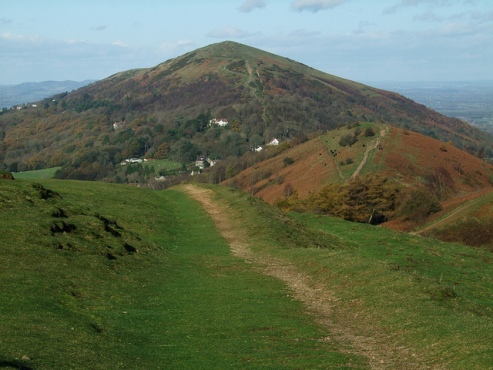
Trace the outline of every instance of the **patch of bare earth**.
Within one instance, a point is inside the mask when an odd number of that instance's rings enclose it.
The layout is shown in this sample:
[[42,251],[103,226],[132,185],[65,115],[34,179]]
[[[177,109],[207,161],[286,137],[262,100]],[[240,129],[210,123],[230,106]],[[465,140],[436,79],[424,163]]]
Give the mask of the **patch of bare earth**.
[[[204,208],[214,221],[220,233],[229,243],[233,254],[251,264],[261,273],[280,279],[293,291],[294,298],[300,301],[307,307],[307,311],[318,324],[328,329],[334,339],[340,342],[347,343],[352,348],[348,352],[367,357],[371,367],[375,369],[424,369],[429,368],[419,362],[416,355],[406,348],[398,345],[399,337],[376,332],[371,336],[363,336],[358,333],[357,326],[367,326],[362,315],[358,324],[358,303],[354,302],[352,306],[342,310],[337,309],[338,313],[345,312],[335,320],[335,309],[339,304],[336,295],[326,287],[298,269],[287,261],[264,254],[253,253],[249,245],[252,241],[245,229],[241,227],[241,221],[236,217],[234,209],[219,204],[213,200],[214,194],[211,190],[205,189],[191,185],[184,185],[183,189],[193,198],[201,203]],[[321,341],[331,341],[331,336],[319,339]]]

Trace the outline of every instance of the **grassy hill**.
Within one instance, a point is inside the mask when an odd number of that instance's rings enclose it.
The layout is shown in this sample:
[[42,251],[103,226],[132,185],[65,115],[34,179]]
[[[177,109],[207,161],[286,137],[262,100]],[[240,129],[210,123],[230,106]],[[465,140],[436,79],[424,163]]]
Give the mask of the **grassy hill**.
[[[127,158],[166,158],[187,165],[200,155],[223,159],[241,156],[255,146],[267,143],[275,137],[282,141],[325,131],[359,122],[377,122],[392,124],[436,138],[482,156],[493,156],[493,138],[459,120],[446,117],[397,94],[373,88],[324,73],[292,60],[244,45],[228,41],[201,48],[148,69],[124,71],[70,93],[64,93],[42,102],[35,108],[4,112],[0,116],[0,159],[3,169],[15,172],[62,166],[61,177],[91,180],[116,181],[115,165]],[[226,118],[230,123],[225,127],[208,126],[211,118]]]
[[492,338],[493,321],[491,252],[461,246],[326,217],[284,213],[262,201],[226,187],[180,187],[160,192],[119,185],[90,182],[41,180],[37,183],[21,180],[0,181],[0,251],[2,260],[0,303],[0,366],[27,369],[78,368],[272,368],[383,367],[487,368],[493,366]]
[[[493,189],[493,167],[488,163],[453,146],[423,135],[390,125],[373,123],[363,123],[334,130],[301,144],[292,147],[286,146],[279,154],[245,169],[231,179],[225,180],[223,184],[233,186],[284,209],[332,214],[346,219],[367,222],[370,214],[356,219],[340,208],[330,210],[320,207],[321,198],[329,196],[335,202],[360,182],[368,184],[370,177],[381,176],[396,188],[392,200],[394,204],[383,220],[385,226],[396,230],[420,232],[448,241],[464,242],[469,245],[493,247],[491,200]],[[423,194],[429,200],[409,206],[413,200]],[[356,208],[364,201],[360,198],[346,207]],[[437,202],[434,211],[425,211],[431,202]],[[377,187],[384,188],[383,182]]]
[[[310,193],[319,191],[327,183],[345,183],[357,176],[372,173],[380,173],[391,178],[406,188],[415,188],[423,185],[427,176],[435,174],[438,169],[451,178],[451,183],[447,185],[451,197],[475,192],[493,186],[493,166],[453,146],[414,132],[391,125],[372,123],[362,123],[333,130],[299,145],[288,147],[278,155],[244,170],[231,179],[225,181],[226,184],[233,185],[264,199],[271,204],[285,197],[285,189],[288,184],[297,191],[300,198],[307,198]],[[344,139],[349,137],[355,142],[345,143]]]

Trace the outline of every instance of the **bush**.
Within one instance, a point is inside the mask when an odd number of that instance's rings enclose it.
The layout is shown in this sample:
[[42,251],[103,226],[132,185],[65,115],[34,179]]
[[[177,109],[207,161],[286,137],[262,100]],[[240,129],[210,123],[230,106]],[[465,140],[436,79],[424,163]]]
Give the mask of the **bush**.
[[485,219],[469,218],[462,220],[451,227],[433,234],[433,236],[442,240],[449,242],[458,242],[472,246],[487,246],[491,248],[493,247],[493,219]]
[[369,127],[367,128],[366,129],[364,135],[367,137],[371,137],[375,135],[375,134],[374,130],[370,127]]
[[11,172],[4,171],[0,171],[0,179],[7,180],[14,180],[14,178],[12,174],[11,173]]
[[287,166],[293,164],[295,162],[294,159],[293,159],[290,157],[285,157],[283,160],[284,165]]
[[353,135],[349,134],[342,136],[339,142],[339,145],[344,147],[349,145],[350,146],[356,142],[357,141],[357,137]]
[[430,215],[437,212],[441,210],[441,205],[437,198],[433,196],[427,192],[423,190],[416,190],[411,193],[410,197],[406,200],[401,208],[400,213],[402,215],[407,219],[413,221],[421,221]]

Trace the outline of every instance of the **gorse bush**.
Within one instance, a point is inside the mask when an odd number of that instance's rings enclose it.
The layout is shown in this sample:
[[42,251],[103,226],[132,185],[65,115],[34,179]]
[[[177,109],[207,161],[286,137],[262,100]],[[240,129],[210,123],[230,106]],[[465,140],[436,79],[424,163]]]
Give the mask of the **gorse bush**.
[[355,179],[344,185],[332,184],[325,185],[317,194],[314,194],[307,199],[301,200],[296,197],[288,197],[286,194],[286,199],[277,201],[276,205],[286,210],[298,210],[302,209],[316,213],[329,215],[342,218],[346,220],[364,223],[379,224],[393,218],[398,207],[398,201],[400,192],[399,187],[387,178],[380,175],[369,174]]

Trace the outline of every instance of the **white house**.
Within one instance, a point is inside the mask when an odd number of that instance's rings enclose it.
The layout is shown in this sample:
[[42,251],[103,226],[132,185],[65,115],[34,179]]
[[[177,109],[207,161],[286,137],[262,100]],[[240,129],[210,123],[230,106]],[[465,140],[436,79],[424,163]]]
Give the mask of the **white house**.
[[271,140],[272,141],[265,145],[270,145],[275,146],[279,145],[279,140],[275,138],[274,138]]
[[220,160],[215,160],[208,158],[206,159],[210,166],[211,167],[212,167]]
[[216,125],[222,127],[226,126],[229,123],[227,119],[223,118],[219,119],[213,118],[215,119],[210,120],[209,124],[211,125],[209,126]]
[[204,157],[200,156],[199,155],[196,159],[195,163],[196,167],[197,167],[202,170],[205,168],[205,164],[203,163],[207,160]]
[[259,152],[263,150],[263,147],[262,146],[258,146],[254,148],[255,152]]

